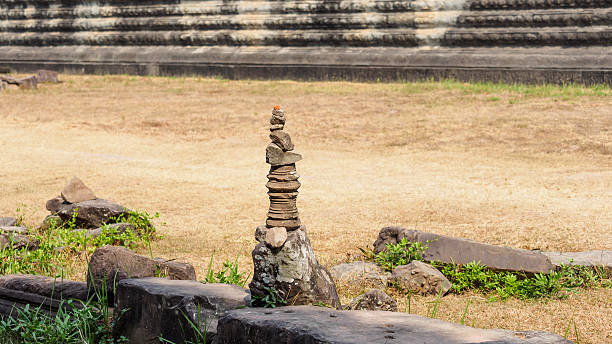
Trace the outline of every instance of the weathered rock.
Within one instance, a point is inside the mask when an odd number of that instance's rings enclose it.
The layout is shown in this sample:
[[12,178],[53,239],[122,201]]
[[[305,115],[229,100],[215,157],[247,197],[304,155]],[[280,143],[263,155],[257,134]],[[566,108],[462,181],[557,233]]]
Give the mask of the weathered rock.
[[272,143],[267,146],[266,151],[266,162],[271,165],[274,166],[289,165],[301,160],[302,156],[299,154],[291,152],[284,152],[280,147]]
[[6,234],[9,233],[21,234],[22,235],[27,235],[29,231],[27,227],[19,226],[0,226],[0,233]]
[[377,239],[374,244],[374,252],[378,253],[386,249],[386,243],[395,244],[406,238],[408,242],[419,242],[428,247],[423,256],[426,261],[434,261],[464,265],[473,261],[478,262],[494,270],[505,271],[522,271],[530,273],[548,273],[555,268],[546,256],[538,252],[486,244],[464,239],[456,238],[397,227],[386,227],[381,230]]
[[392,275],[391,279],[401,288],[408,291],[424,295],[435,295],[439,294],[443,295],[447,293],[452,286],[451,282],[439,271],[430,265],[419,261],[412,261],[410,264],[399,266],[394,269]]
[[253,251],[254,273],[249,288],[253,296],[267,296],[266,288],[274,288],[283,299],[288,300],[289,304],[314,304],[320,302],[333,307],[340,306],[339,299],[332,279],[328,271],[318,263],[304,228],[300,226],[300,229],[288,232],[288,237],[284,245],[277,253],[262,243],[258,244]]
[[48,297],[55,299],[72,299],[87,300],[88,294],[87,284],[84,282],[78,282],[37,275],[12,274],[10,275],[0,276],[0,288],[16,290]]
[[386,272],[375,263],[356,261],[357,262],[339,264],[330,269],[330,274],[336,283],[341,282],[347,284],[358,284],[364,286],[370,286],[376,288],[383,288],[387,286],[387,282],[391,274]]
[[59,212],[63,205],[68,204],[68,203],[64,201],[64,200],[61,196],[57,196],[57,197],[51,199],[46,202],[46,209],[52,213],[53,214],[55,214]]
[[265,238],[265,243],[267,244],[272,248],[278,248],[283,246],[287,239],[287,231],[285,227],[272,227],[266,231]]
[[602,268],[612,272],[612,251],[608,250],[592,250],[594,251],[572,252],[541,252],[550,259],[553,265],[558,269],[562,264],[566,265],[583,266],[593,268]]
[[573,344],[557,335],[543,332],[517,332],[506,330],[488,330],[469,327],[438,320],[400,312],[362,311],[340,311],[322,307],[297,306],[270,309],[248,308],[228,311],[219,320],[217,330],[218,344],[262,344],[279,343],[296,344],[300,343],[317,344],[370,344],[374,343],[467,344]]
[[370,289],[369,291],[353,299],[349,304],[348,309],[353,310],[387,311],[397,312],[397,301],[383,291],[379,289]]
[[207,343],[215,338],[218,318],[227,310],[248,306],[250,302],[250,296],[248,290],[237,286],[224,284],[205,284],[194,281],[174,281],[156,278],[138,279],[122,280],[117,287],[117,295],[115,305],[115,314],[121,314],[121,310],[126,310],[117,321],[114,331],[115,337],[126,336],[131,344],[158,344],[160,336],[169,341],[175,343],[196,342],[197,337],[188,322],[196,323],[201,332],[206,334]]
[[36,73],[36,78],[38,83],[59,83],[58,74],[57,72],[49,70],[38,70]]
[[11,226],[17,226],[17,221],[15,218],[11,217],[0,217],[0,227]]
[[82,304],[78,302],[70,304],[62,302],[58,299],[31,293],[10,289],[0,287],[0,318],[8,316],[17,318],[20,310],[23,310],[27,305],[31,311],[34,308],[38,309],[41,313],[49,315],[54,318],[61,306],[64,311],[68,311],[74,307],[78,308],[82,308]]
[[39,229],[44,231],[49,229],[49,228],[53,227],[57,228],[58,227],[62,224],[62,222],[61,218],[57,215],[47,215],[43,220],[39,228]]
[[270,138],[273,143],[279,147],[284,151],[290,151],[294,149],[294,145],[291,140],[291,138],[288,133],[282,130],[277,130],[272,132],[271,131]]
[[113,302],[115,286],[119,281],[125,279],[151,277],[165,277],[169,279],[184,279],[195,280],[196,276],[194,268],[190,264],[171,261],[166,261],[162,259],[154,259],[136,254],[124,247],[104,246],[97,249],[91,257],[89,264],[87,282],[90,293],[94,292],[98,292],[105,288],[109,296],[109,302]]
[[283,130],[284,126],[284,124],[272,124],[270,127],[270,131]]
[[75,203],[97,199],[92,190],[87,187],[78,177],[73,177],[69,182],[64,188],[61,193],[63,200],[69,203]]
[[5,234],[0,234],[0,249],[4,249],[10,245],[14,249],[21,249],[25,248],[30,251],[37,250],[39,247],[39,241],[35,238],[27,235],[23,235],[11,233]]
[[77,210],[77,214],[75,221],[77,226],[83,228],[96,228],[101,226],[106,223],[112,223],[116,221],[111,218],[116,218],[127,213],[129,210],[118,204],[102,199],[95,199],[71,204],[65,203],[59,204],[57,215],[59,215],[63,221],[67,221],[71,219],[75,210]]
[[37,87],[37,80],[35,76],[31,76],[26,78],[20,79],[18,80],[18,84],[20,88],[25,89],[36,89]]

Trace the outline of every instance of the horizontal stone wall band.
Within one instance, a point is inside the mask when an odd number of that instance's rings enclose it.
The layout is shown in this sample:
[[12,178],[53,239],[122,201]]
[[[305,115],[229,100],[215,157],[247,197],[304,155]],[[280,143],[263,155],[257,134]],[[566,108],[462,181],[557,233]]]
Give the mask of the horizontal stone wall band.
[[555,11],[476,11],[464,13],[458,16],[456,20],[456,26],[468,28],[473,27],[503,27],[509,29],[519,27],[548,27],[581,26],[608,25],[612,25],[612,9],[600,9],[596,10],[588,9],[565,9],[567,10]]

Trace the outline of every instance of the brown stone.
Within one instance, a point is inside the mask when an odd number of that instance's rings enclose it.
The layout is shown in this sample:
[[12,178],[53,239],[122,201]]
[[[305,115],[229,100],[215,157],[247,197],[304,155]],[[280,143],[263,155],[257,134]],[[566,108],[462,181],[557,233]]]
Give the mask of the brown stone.
[[284,220],[280,219],[272,219],[268,218],[266,221],[266,225],[268,228],[277,227],[284,227],[288,229],[286,230],[292,230],[296,229],[300,227],[301,222],[299,218],[295,219],[288,219]]
[[37,80],[35,76],[30,76],[32,77],[29,77],[18,80],[18,84],[20,88],[25,89],[36,89],[37,87]]
[[84,282],[77,282],[63,279],[37,275],[14,274],[0,276],[0,287],[13,290],[18,290],[24,292],[31,293],[56,299],[72,299],[87,300],[88,295],[87,290],[87,284]]
[[290,192],[298,190],[301,185],[300,181],[295,180],[297,181],[279,182],[273,181],[269,181],[266,185],[267,188],[272,192],[277,192],[275,193],[282,192],[280,193],[286,192]]
[[283,124],[274,124],[270,126],[270,131],[283,130],[284,126]]
[[267,146],[266,151],[266,162],[272,166],[289,165],[293,164],[298,161],[302,160],[302,156],[299,154],[291,152],[284,152],[280,147],[272,143]]
[[282,247],[287,239],[287,229],[283,227],[272,227],[267,230],[265,236],[265,243],[269,246],[273,248],[277,248]]
[[379,289],[370,289],[369,291],[353,299],[349,304],[348,309],[353,310],[385,311],[397,312],[397,301],[383,291]]
[[60,211],[61,205],[66,203],[62,197],[61,196],[57,196],[57,197],[51,199],[46,202],[46,209],[52,213],[55,214]]
[[419,261],[412,261],[410,264],[399,266],[394,269],[391,278],[397,286],[407,291],[424,295],[443,295],[447,293],[452,286],[451,282],[439,271],[430,265]]
[[165,277],[169,279],[182,279],[195,280],[196,276],[194,268],[190,264],[164,260],[159,258],[153,259],[149,257],[138,255],[124,247],[104,246],[97,249],[90,259],[88,271],[87,281],[90,292],[100,292],[104,286],[109,296],[109,302],[112,302],[114,295],[114,287],[120,280],[132,278],[157,277]]
[[273,143],[277,145],[279,147],[284,151],[290,151],[294,149],[294,146],[291,140],[291,138],[289,134],[282,130],[277,130],[272,132],[269,136]]
[[78,177],[73,177],[69,182],[64,188],[61,193],[61,197],[68,203],[75,203],[97,199],[92,190],[87,187]]
[[48,70],[38,70],[36,76],[37,82],[40,83],[59,83],[58,77],[58,73],[54,71]]

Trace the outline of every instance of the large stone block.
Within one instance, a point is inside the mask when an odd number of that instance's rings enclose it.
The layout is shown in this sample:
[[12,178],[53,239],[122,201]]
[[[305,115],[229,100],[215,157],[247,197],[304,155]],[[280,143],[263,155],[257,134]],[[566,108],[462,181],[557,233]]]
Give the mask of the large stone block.
[[198,337],[191,327],[190,322],[197,326],[202,333],[206,333],[206,341],[209,342],[215,338],[218,318],[226,311],[250,305],[250,295],[247,289],[232,285],[222,284],[205,284],[195,281],[180,281],[155,278],[121,280],[118,285],[115,306],[115,314],[120,316],[114,329],[114,334],[117,338],[122,335],[129,339],[131,344],[147,344],[160,343],[160,337],[175,343],[184,343],[188,340],[194,341]]
[[60,307],[66,311],[70,310],[73,307],[82,307],[82,303],[75,302],[70,305],[61,301],[61,300],[33,293],[32,293],[0,287],[0,318],[9,316],[17,318],[20,310],[23,310],[27,305],[30,309],[35,308],[40,308],[41,313],[49,315],[53,317],[58,311]]
[[550,259],[553,265],[558,268],[562,265],[583,266],[593,268],[602,268],[612,273],[612,250],[592,250],[594,251],[572,252],[541,252]]
[[123,279],[154,277],[164,277],[175,280],[196,280],[195,268],[190,264],[173,261],[169,261],[159,258],[152,259],[152,258],[136,254],[125,247],[103,246],[96,250],[90,259],[88,271],[87,282],[90,293],[99,292],[105,289],[108,295],[109,303],[113,303],[115,286]]
[[54,213],[57,213],[64,222],[72,219],[75,210],[77,214],[75,219],[76,225],[82,228],[96,228],[101,226],[106,223],[113,223],[112,218],[116,218],[128,212],[129,210],[118,204],[102,199],[97,199],[74,203],[67,203],[60,197],[47,201],[47,209]]
[[539,252],[485,244],[465,239],[457,238],[398,227],[386,227],[381,230],[377,239],[374,243],[374,251],[378,253],[386,249],[386,244],[396,244],[405,238],[409,242],[419,242],[428,247],[423,256],[426,261],[434,261],[448,263],[465,264],[476,261],[494,270],[507,271],[522,271],[530,273],[548,273],[555,268],[548,258]]
[[489,330],[474,328],[405,313],[374,311],[340,311],[322,307],[300,306],[291,306],[272,309],[261,309],[249,308],[229,311],[220,318],[217,329],[218,337],[218,344],[270,344],[274,343],[293,344],[366,344],[379,343],[392,344],[397,343],[446,344],[571,344],[571,342],[557,335],[545,332],[517,332],[506,330]]
[[87,284],[84,282],[79,282],[37,275],[12,274],[8,275],[0,276],[0,288],[10,289],[43,296],[55,299],[72,299],[87,300],[88,294]]

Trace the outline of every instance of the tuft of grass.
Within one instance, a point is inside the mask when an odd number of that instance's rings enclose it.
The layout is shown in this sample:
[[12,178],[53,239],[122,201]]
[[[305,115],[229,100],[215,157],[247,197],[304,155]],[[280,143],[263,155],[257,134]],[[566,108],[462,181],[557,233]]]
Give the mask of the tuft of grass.
[[[409,264],[411,261],[416,260],[423,261],[423,254],[428,248],[428,247],[419,242],[409,243],[405,237],[397,244],[386,244],[386,250],[380,252],[374,256],[374,261],[388,271],[392,271],[397,266]],[[362,252],[366,253],[363,249]]]
[[244,287],[246,283],[250,277],[250,272],[246,277],[244,272],[238,272],[238,263],[239,255],[237,255],[234,261],[227,260],[223,263],[223,267],[219,272],[214,272],[212,267],[214,255],[214,251],[210,259],[208,269],[206,274],[205,283],[215,283],[232,284]]
[[273,308],[287,305],[287,300],[281,295],[279,291],[272,287],[264,287],[266,292],[262,295],[252,295],[251,300],[251,306],[256,307]]

